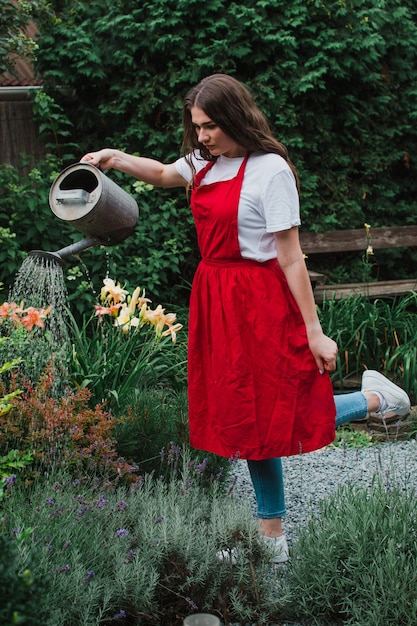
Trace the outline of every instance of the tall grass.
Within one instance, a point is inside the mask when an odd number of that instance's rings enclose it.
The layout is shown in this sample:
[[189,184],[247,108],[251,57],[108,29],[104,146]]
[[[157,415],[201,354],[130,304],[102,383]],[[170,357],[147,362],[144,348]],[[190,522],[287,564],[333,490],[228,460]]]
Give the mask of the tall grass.
[[324,331],[336,341],[339,347],[336,371],[333,376],[333,381],[338,383],[343,387],[349,377],[355,378],[360,376],[364,369],[375,369],[386,375],[405,389],[414,403],[417,398],[417,367],[416,360],[417,338],[417,293],[411,292],[404,297],[392,299],[381,299],[371,300],[362,296],[353,296],[340,300],[333,299],[325,300],[318,310]]

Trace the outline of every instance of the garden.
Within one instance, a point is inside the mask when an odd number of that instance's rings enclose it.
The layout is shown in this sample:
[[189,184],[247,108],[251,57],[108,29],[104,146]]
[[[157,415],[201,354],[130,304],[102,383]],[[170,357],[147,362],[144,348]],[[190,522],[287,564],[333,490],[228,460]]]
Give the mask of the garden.
[[[183,191],[157,189],[114,171],[108,175],[135,199],[140,209],[136,231],[121,245],[96,246],[67,260],[63,266],[31,250],[53,251],[79,240],[79,233],[50,214],[48,194],[56,175],[87,152],[108,145],[140,155],[174,162],[181,149],[181,100],[191,85],[212,72],[228,72],[247,84],[280,140],[287,146],[300,175],[303,228],[316,232],[366,227],[372,245],[372,227],[415,225],[417,132],[416,125],[417,12],[414,1],[258,0],[239,3],[214,0],[204,7],[193,0],[119,0],[11,2],[0,0],[0,61],[11,71],[10,54],[30,54],[42,88],[30,94],[33,116],[46,154],[35,164],[30,154],[21,154],[18,163],[0,163],[0,624],[36,626],[181,626],[186,615],[203,612],[215,614],[225,626],[313,626],[414,626],[417,622],[416,491],[414,465],[417,425],[415,414],[383,428],[378,437],[363,425],[338,430],[335,442],[316,456],[301,455],[288,462],[290,562],[271,569],[267,549],[259,541],[250,490],[245,487],[244,462],[236,458],[224,459],[190,448],[187,421],[187,322],[190,285],[199,257],[188,201]],[[363,369],[376,369],[404,388],[417,405],[417,293],[411,292],[401,297],[327,299],[317,308],[324,329],[340,346],[333,382],[336,393],[357,388]],[[327,274],[331,283],[415,277],[416,249],[359,253],[324,255],[313,269]],[[36,22],[39,37],[24,50],[22,30],[28,18]],[[324,491],[307,503],[307,484],[313,482],[309,464],[317,462],[316,481]],[[219,565],[216,551],[236,547],[242,559]],[[297,518],[291,516],[300,506],[304,512]]]
[[[104,277],[93,310],[81,321],[74,318],[66,299],[62,266],[28,256],[10,293],[20,297],[16,301],[5,301],[0,308],[1,404],[0,422],[1,520],[0,618],[2,624],[83,625],[97,624],[180,625],[185,616],[199,611],[218,615],[224,624],[269,624],[311,619],[316,624],[414,624],[417,617],[415,594],[416,550],[415,491],[393,480],[389,487],[378,472],[370,489],[353,484],[344,485],[320,503],[320,511],[298,530],[290,564],[271,569],[265,547],[260,544],[251,504],[239,495],[238,459],[223,459],[191,449],[188,443],[186,383],[187,310],[167,311],[161,304],[153,305],[143,286],[130,290],[116,280]],[[346,380],[365,366],[385,370],[415,398],[413,323],[417,304],[416,293],[391,303],[356,298],[325,302],[320,311],[323,323],[339,341],[341,359],[335,376]],[[339,432],[335,446],[374,446],[372,439],[347,431]],[[235,564],[217,564],[216,551],[224,547],[237,547],[244,557]],[[35,304],[25,304],[20,288],[30,296],[29,283],[35,276]],[[387,594],[381,606],[381,592],[394,586],[401,594]],[[50,298],[49,306],[39,306],[39,298]]]

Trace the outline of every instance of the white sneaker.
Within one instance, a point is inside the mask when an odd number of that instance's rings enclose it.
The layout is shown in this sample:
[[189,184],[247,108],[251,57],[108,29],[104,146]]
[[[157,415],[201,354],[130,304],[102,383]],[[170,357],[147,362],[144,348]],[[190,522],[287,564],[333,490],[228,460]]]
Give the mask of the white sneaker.
[[221,563],[231,563],[232,565],[236,565],[237,561],[237,549],[235,548],[227,549],[221,550],[216,553],[217,560]]
[[361,391],[378,392],[382,397],[384,401],[376,413],[381,415],[383,419],[389,413],[400,416],[406,416],[410,411],[411,407],[410,400],[406,392],[378,372],[373,370],[368,370],[363,373]]
[[[270,551],[271,555],[270,562],[273,564],[277,564],[287,562],[289,559],[289,551],[287,541],[284,535],[277,537],[271,537],[264,535],[260,535],[261,540],[266,544]],[[219,550],[216,554],[217,560],[221,563],[229,563],[236,566],[238,552],[236,548]]]
[[266,543],[271,552],[271,563],[276,564],[287,562],[289,559],[289,551],[287,541],[285,536],[283,535],[276,537],[271,537],[264,535],[260,535],[261,539]]

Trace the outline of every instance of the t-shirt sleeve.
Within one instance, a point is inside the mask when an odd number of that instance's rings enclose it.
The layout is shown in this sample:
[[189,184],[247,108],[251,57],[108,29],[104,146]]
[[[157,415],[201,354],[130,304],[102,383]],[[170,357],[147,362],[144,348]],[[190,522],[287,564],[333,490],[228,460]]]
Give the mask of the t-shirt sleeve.
[[299,197],[294,176],[292,172],[288,167],[275,174],[265,186],[261,200],[266,222],[266,231],[271,233],[292,228],[301,224],[300,213]]
[[185,157],[180,158],[175,162],[175,166],[177,171],[187,182],[191,182],[193,177],[193,172],[191,167],[187,159],[191,159],[196,172],[200,171],[206,164],[208,162],[199,157],[199,150],[196,155],[196,153],[189,154],[187,158]]
[[193,174],[190,166],[187,162],[184,156],[175,162],[175,166],[178,173],[188,182],[192,181]]

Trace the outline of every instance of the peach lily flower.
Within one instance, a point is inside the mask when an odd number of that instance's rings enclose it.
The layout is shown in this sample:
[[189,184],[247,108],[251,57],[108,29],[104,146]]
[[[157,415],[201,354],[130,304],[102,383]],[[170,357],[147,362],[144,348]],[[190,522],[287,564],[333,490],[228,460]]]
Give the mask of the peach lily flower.
[[6,302],[0,306],[0,316],[6,319],[10,318],[14,323],[19,323],[21,318],[19,316],[23,311],[22,306],[23,302],[20,307],[14,302],[10,303]]
[[124,304],[120,310],[119,314],[113,325],[122,327],[122,331],[125,333],[129,332],[130,327],[138,327],[140,322],[139,318],[131,315],[129,307]]
[[169,336],[170,334],[173,343],[176,343],[176,334],[183,326],[182,324],[178,323],[174,325],[170,325],[169,328],[162,333],[162,336]]
[[100,297],[103,302],[108,301],[112,302],[114,304],[124,302],[129,292],[126,290],[121,288],[120,283],[115,284],[114,280],[106,277],[103,281],[104,285],[101,290]]
[[105,315],[110,315],[114,317],[116,317],[118,313],[118,311],[122,305],[122,303],[117,303],[119,304],[112,305],[108,307],[106,307],[99,305],[95,305],[94,307],[96,311],[95,314],[96,317],[101,317]]
[[160,304],[153,310],[141,308],[141,316],[144,323],[151,323],[155,328],[156,335],[160,335],[165,324],[165,315],[164,310]]
[[140,296],[140,292],[141,288],[137,287],[134,291],[130,299],[129,304],[129,310],[131,315],[133,315],[135,311],[136,307],[141,310],[145,304],[145,309],[147,304],[151,302],[151,300],[145,297],[145,288],[142,292],[142,296]]

